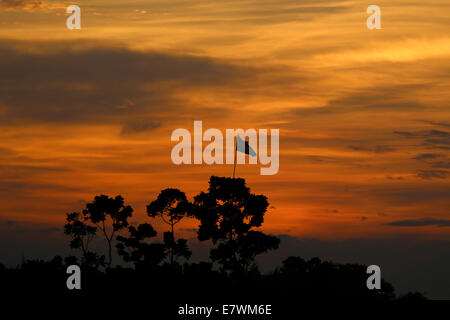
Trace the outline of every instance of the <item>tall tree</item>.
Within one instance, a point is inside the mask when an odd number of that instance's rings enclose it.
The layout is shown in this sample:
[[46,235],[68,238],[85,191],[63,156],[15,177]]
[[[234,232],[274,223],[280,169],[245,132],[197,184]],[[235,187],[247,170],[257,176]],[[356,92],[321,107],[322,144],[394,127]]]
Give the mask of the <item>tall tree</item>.
[[116,246],[118,250],[118,254],[123,257],[124,261],[129,262],[134,262],[136,269],[147,269],[156,267],[164,258],[166,254],[164,245],[160,243],[147,243],[145,240],[158,236],[156,231],[149,223],[139,224],[138,228],[131,226],[128,229],[129,235],[126,237],[118,235],[116,239],[120,242]]
[[101,195],[95,197],[93,202],[87,204],[85,210],[83,210],[83,214],[86,220],[94,224],[103,234],[107,243],[108,249],[108,256],[107,267],[110,268],[112,263],[112,244],[115,234],[122,229],[128,227],[128,218],[132,216],[133,210],[131,206],[124,204],[124,200],[120,195],[113,198],[111,198],[105,195]]
[[161,191],[156,200],[152,201],[147,207],[148,216],[153,218],[160,217],[165,224],[169,225],[170,231],[164,233],[164,243],[166,246],[168,253],[170,264],[174,264],[176,257],[183,257],[188,258],[192,255],[187,246],[187,241],[184,239],[175,240],[174,226],[181,221],[184,217],[188,216],[190,204],[186,197],[185,193],[177,189],[169,188]]
[[208,193],[202,192],[194,198],[194,203],[192,215],[201,221],[198,232],[199,241],[210,240],[217,246],[210,251],[211,260],[219,262],[224,270],[235,271],[248,271],[250,267],[255,267],[254,260],[256,255],[278,248],[280,239],[251,229],[261,226],[269,204],[267,198],[263,195],[252,194],[245,184],[245,179],[212,176],[210,179]]
[[79,249],[82,251],[82,262],[86,264],[91,260],[90,258],[92,255],[89,250],[89,246],[91,242],[95,236],[97,231],[97,227],[91,226],[85,223],[84,217],[78,212],[74,212],[72,213],[68,213],[66,217],[67,222],[64,227],[64,233],[71,236],[70,248]]

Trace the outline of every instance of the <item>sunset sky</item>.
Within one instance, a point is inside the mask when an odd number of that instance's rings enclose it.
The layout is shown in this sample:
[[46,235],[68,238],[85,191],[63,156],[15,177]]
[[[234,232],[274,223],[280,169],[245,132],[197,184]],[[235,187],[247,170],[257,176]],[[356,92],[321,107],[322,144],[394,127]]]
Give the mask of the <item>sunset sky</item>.
[[[0,257],[16,263],[22,255],[44,254],[46,245],[57,242],[67,246],[68,239],[61,235],[66,212],[79,211],[97,194],[120,195],[135,209],[133,220],[154,223],[146,217],[145,205],[155,199],[160,190],[171,187],[185,191],[189,198],[206,189],[209,175],[232,176],[233,165],[173,165],[171,159],[171,132],[179,127],[193,131],[193,120],[203,120],[203,129],[216,128],[224,133],[227,128],[280,129],[280,169],[276,176],[260,176],[260,165],[238,165],[237,176],[244,178],[253,192],[266,195],[270,203],[263,230],[297,239],[317,239],[331,243],[347,243],[356,239],[398,239],[403,244],[432,242],[441,249],[436,255],[447,259],[441,270],[450,266],[450,6],[449,0],[412,1],[408,0],[383,1],[267,0],[137,0],[133,1],[101,0],[78,1],[0,0],[0,199]],[[67,30],[65,9],[72,3],[81,6],[81,30]],[[371,3],[381,7],[381,30],[368,30],[366,9]],[[195,238],[196,221],[184,221],[179,232],[188,238]],[[450,296],[450,277],[446,277],[447,291],[441,288],[434,294]]]

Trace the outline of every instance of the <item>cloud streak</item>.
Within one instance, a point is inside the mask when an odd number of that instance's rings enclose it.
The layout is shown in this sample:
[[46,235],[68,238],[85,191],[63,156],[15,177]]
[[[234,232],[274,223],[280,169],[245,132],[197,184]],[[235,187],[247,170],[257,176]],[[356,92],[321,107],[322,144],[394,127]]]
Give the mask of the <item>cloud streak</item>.
[[446,227],[450,227],[450,220],[446,219],[444,219],[422,218],[424,219],[416,219],[398,220],[394,221],[384,224],[386,226],[409,227],[414,227],[433,226]]
[[47,6],[44,2],[35,0],[0,0],[0,7],[6,8],[9,9],[17,9],[32,10],[42,8]]
[[422,179],[428,180],[435,179],[444,179],[448,177],[449,173],[448,171],[442,170],[419,170],[417,174],[418,177]]
[[[8,109],[4,120],[22,119],[33,122],[95,122],[102,121],[117,122],[134,115],[174,110],[180,112],[185,103],[174,96],[174,92],[179,92],[188,88],[203,87],[225,86],[229,83],[241,80],[252,74],[253,70],[204,57],[153,52],[138,52],[123,48],[112,47],[98,43],[96,47],[78,50],[68,48],[61,50],[50,45],[45,53],[25,53],[10,46],[0,45],[0,105]],[[123,134],[140,131],[145,128],[141,125],[125,124]]]

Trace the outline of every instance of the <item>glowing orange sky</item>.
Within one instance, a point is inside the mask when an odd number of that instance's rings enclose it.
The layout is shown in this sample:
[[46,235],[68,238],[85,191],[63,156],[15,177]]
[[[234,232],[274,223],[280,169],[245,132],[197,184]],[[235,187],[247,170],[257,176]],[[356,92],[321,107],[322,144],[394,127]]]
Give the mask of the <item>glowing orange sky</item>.
[[[170,158],[170,133],[178,127],[193,130],[193,120],[202,120],[204,128],[257,128],[280,128],[280,170],[276,176],[259,176],[259,166],[239,166],[237,172],[254,192],[265,194],[272,203],[263,227],[270,232],[329,238],[341,238],[417,232],[448,235],[448,229],[434,226],[411,228],[384,226],[391,221],[431,218],[441,220],[450,219],[450,187],[450,89],[450,8],[446,0],[421,2],[399,1],[376,1],[382,12],[382,30],[366,29],[366,1],[269,0],[255,1],[76,1],[82,10],[82,30],[67,31],[65,9],[70,2],[53,1],[32,5],[34,1],[4,1],[0,3],[0,177],[0,220],[61,226],[66,212],[79,210],[97,194],[121,195],[133,206],[138,219],[145,220],[145,206],[165,187],[181,188],[190,197],[205,189],[210,175],[231,176],[232,166],[174,166]],[[186,229],[195,222],[185,222]]]

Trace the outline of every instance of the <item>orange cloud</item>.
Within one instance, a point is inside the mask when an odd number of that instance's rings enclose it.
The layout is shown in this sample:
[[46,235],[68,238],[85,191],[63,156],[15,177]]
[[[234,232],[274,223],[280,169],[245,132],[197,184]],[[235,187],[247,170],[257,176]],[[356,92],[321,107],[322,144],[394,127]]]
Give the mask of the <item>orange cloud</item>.
[[3,7],[11,10],[15,10],[17,9],[30,11],[44,8],[48,6],[47,4],[42,2],[43,1],[31,0],[0,0],[0,7]]

